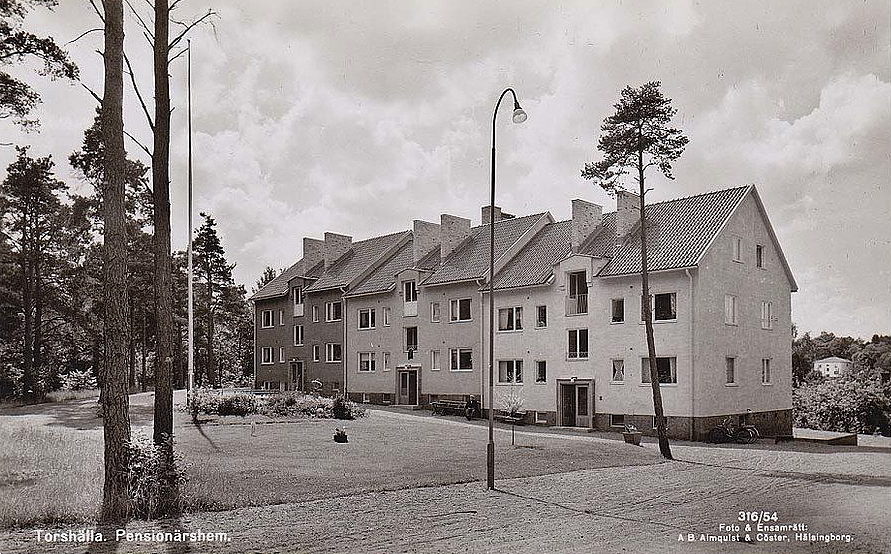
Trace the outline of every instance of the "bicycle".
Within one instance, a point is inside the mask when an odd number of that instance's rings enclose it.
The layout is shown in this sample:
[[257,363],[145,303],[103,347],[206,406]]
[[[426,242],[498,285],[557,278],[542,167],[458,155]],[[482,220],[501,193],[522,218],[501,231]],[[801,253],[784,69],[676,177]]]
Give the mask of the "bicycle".
[[754,425],[745,424],[738,426],[732,423],[732,417],[726,417],[721,424],[715,427],[710,431],[709,436],[710,442],[715,443],[722,443],[731,441],[735,441],[744,444],[751,444],[760,438],[760,434]]

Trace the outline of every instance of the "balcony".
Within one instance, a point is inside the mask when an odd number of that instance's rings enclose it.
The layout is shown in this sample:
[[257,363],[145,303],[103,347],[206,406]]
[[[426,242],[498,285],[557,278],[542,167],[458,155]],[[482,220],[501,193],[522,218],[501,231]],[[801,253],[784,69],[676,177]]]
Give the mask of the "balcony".
[[569,296],[566,299],[566,315],[569,316],[571,315],[588,314],[588,294],[577,294],[579,295]]
[[403,315],[406,317],[410,317],[417,316],[418,312],[418,304],[416,300],[412,302],[404,302],[404,310]]
[[304,304],[300,303],[301,304],[294,304],[293,307],[293,316],[295,317],[299,317],[304,315]]

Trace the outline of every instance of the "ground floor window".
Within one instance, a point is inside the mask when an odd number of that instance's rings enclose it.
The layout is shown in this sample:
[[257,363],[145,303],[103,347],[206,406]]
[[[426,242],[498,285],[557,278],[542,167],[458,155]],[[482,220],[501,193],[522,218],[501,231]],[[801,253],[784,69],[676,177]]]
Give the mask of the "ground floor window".
[[545,360],[536,361],[536,383],[547,383],[547,365]]
[[472,350],[464,348],[457,348],[453,349],[450,349],[450,371],[471,371],[473,367],[472,360]]
[[320,360],[320,346],[318,345],[313,345],[312,348],[312,358],[314,362],[319,362]]
[[[677,384],[676,363],[676,357],[656,357],[656,368],[659,381],[660,384]],[[649,358],[641,358],[641,383],[651,383],[650,361]]]
[[441,356],[440,350],[431,350],[431,370],[441,370]]
[[610,427],[624,427],[625,423],[625,416],[618,414],[610,414]]
[[359,356],[359,361],[358,372],[375,372],[375,354],[372,352],[360,352],[358,356]]
[[522,370],[523,360],[501,360],[498,362],[499,366],[498,378],[500,383],[504,384],[513,383],[521,384],[523,381]]
[[273,347],[261,347],[261,364],[273,364],[274,360]]
[[326,343],[326,362],[331,363],[342,362],[342,345],[338,343]]
[[383,355],[383,370],[386,371],[390,371],[391,369],[391,356],[390,352],[384,352]]

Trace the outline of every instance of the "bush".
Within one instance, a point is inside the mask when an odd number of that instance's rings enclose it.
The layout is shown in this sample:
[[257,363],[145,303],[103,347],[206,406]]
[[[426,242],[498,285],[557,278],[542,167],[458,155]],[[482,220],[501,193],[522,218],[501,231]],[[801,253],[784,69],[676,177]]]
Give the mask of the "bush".
[[189,409],[195,417],[198,413],[212,415],[218,414],[219,405],[222,399],[219,393],[211,389],[201,388],[196,388],[189,392],[188,405]]
[[131,514],[137,518],[151,519],[161,516],[173,515],[180,512],[182,505],[180,491],[185,481],[185,474],[173,453],[172,439],[168,439],[164,446],[158,446],[145,432],[137,430],[132,433],[128,446],[128,480]]
[[822,382],[805,385],[793,390],[793,413],[796,426],[814,429],[853,433],[865,433],[870,434],[878,431],[887,436],[891,430],[889,423],[889,414],[891,407],[888,397],[881,387],[874,382],[870,382],[850,377],[841,377],[836,379],[827,379]]
[[91,369],[81,370],[71,370],[67,375],[62,377],[62,386],[65,390],[72,391],[90,390],[98,388],[97,381],[93,375]]
[[221,397],[217,407],[217,413],[221,416],[239,416],[243,417],[249,415],[259,413],[259,403],[257,399],[253,394],[247,393],[238,393],[231,395]]
[[365,416],[365,409],[341,397],[332,399],[295,392],[287,392],[271,396],[266,401],[261,412],[270,417],[305,417],[325,419],[352,419]]

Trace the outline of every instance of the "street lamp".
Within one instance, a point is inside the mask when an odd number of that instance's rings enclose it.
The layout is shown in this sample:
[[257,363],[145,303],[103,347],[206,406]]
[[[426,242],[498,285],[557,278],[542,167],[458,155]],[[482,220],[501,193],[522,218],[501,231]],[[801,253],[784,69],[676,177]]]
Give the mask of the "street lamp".
[[489,397],[487,463],[487,490],[495,490],[494,479],[495,452],[494,435],[494,291],[494,236],[495,210],[496,122],[497,114],[502,100],[508,92],[512,95],[514,102],[512,121],[517,124],[523,123],[527,118],[527,114],[519,105],[515,91],[511,88],[506,88],[501,94],[495,106],[492,123],[491,176],[490,204],[489,217],[490,252],[489,261],[489,338]]

